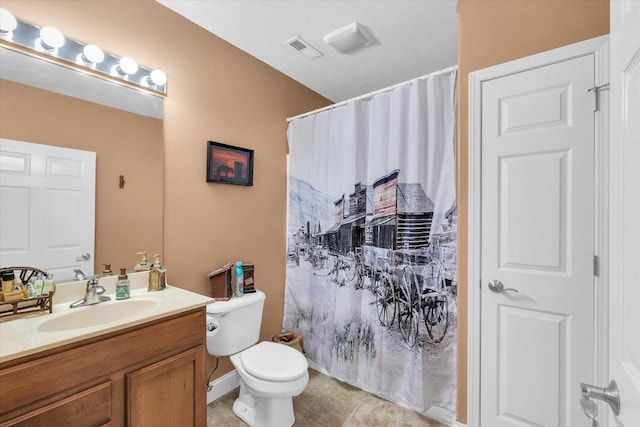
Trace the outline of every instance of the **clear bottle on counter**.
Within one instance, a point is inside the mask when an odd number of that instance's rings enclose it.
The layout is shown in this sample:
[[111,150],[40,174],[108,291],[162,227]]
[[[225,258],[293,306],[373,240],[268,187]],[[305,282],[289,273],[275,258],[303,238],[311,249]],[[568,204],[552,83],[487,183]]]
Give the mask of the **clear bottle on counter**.
[[26,298],[33,298],[37,296],[33,285],[32,283],[28,283],[24,286],[26,286]]
[[42,295],[49,295],[51,292],[53,288],[53,280],[51,276],[51,275],[44,279],[43,286]]
[[33,285],[35,293],[35,296],[41,296],[43,292],[44,282],[42,273],[38,273],[37,279],[35,280]]

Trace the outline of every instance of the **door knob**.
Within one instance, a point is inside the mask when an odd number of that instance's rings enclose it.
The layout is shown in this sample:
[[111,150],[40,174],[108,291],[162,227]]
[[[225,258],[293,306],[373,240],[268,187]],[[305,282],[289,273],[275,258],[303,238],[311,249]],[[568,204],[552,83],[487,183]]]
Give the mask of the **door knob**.
[[489,289],[493,292],[496,293],[502,293],[511,291],[512,292],[519,293],[516,289],[512,288],[505,288],[502,282],[498,280],[491,280],[488,284]]
[[91,258],[91,254],[87,252],[83,254],[75,259],[77,261],[87,261]]
[[615,380],[611,380],[609,384],[606,388],[599,387],[583,383],[580,384],[580,388],[582,395],[581,404],[585,407],[585,403],[583,403],[582,399],[595,399],[602,400],[609,404],[615,415],[619,415],[620,411],[620,401],[619,392]]

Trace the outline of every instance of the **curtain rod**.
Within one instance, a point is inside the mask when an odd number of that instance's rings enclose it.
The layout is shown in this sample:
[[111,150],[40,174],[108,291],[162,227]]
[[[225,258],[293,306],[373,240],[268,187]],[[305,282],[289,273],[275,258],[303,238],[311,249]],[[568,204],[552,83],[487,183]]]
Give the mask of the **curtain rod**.
[[415,81],[425,79],[437,75],[446,74],[458,69],[457,65],[450,67],[415,78],[393,85],[359,96],[333,104],[292,117],[286,119],[288,122],[325,111],[340,107],[354,101],[360,100],[372,97],[378,94],[390,91],[399,87],[409,84]]

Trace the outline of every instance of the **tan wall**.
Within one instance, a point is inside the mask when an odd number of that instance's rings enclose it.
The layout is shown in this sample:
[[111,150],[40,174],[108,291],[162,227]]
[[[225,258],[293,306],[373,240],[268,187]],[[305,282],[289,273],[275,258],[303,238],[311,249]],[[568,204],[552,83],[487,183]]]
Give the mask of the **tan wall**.
[[[150,192],[164,192],[164,259],[171,284],[204,294],[208,292],[206,274],[229,261],[243,260],[254,262],[257,287],[265,291],[267,298],[263,320],[262,338],[266,339],[280,331],[284,304],[286,219],[286,118],[330,104],[326,99],[153,1],[29,1],[3,0],[2,6],[19,17],[38,25],[54,25],[68,36],[84,42],[92,42],[119,56],[131,56],[144,65],[162,69],[168,74],[168,94],[164,106],[164,186],[149,187]],[[255,150],[254,187],[247,187],[206,183],[206,140],[212,140]],[[230,371],[230,363],[224,359],[217,376]],[[135,263],[135,253],[128,262]]]
[[[146,249],[152,254],[162,251],[163,205],[162,183],[163,179],[163,126],[161,120],[138,115],[0,79],[0,137],[22,141],[84,150],[96,152],[96,214],[94,262],[96,273],[102,272],[103,263],[111,264],[112,270],[123,267],[130,269],[135,265],[135,252]],[[125,189],[119,189],[119,175],[125,176]]]
[[459,68],[458,173],[458,206],[459,212],[458,225],[459,229],[458,262],[458,351],[457,418],[462,424],[467,422],[467,319],[468,307],[467,298],[468,202],[468,73],[515,59],[609,33],[609,0],[532,0],[526,1],[504,0],[458,0],[457,8],[459,19]]

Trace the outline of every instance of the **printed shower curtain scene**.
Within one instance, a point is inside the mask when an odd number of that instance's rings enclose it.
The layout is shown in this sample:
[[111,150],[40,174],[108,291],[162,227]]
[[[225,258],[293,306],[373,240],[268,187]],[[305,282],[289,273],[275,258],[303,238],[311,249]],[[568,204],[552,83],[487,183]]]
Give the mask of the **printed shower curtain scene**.
[[283,328],[303,335],[307,357],[338,379],[423,413],[433,406],[455,411],[457,315],[456,310],[456,231],[457,217],[454,168],[455,90],[456,68],[416,79],[363,100],[351,101],[332,109],[292,120],[288,129],[289,148],[287,266]]

